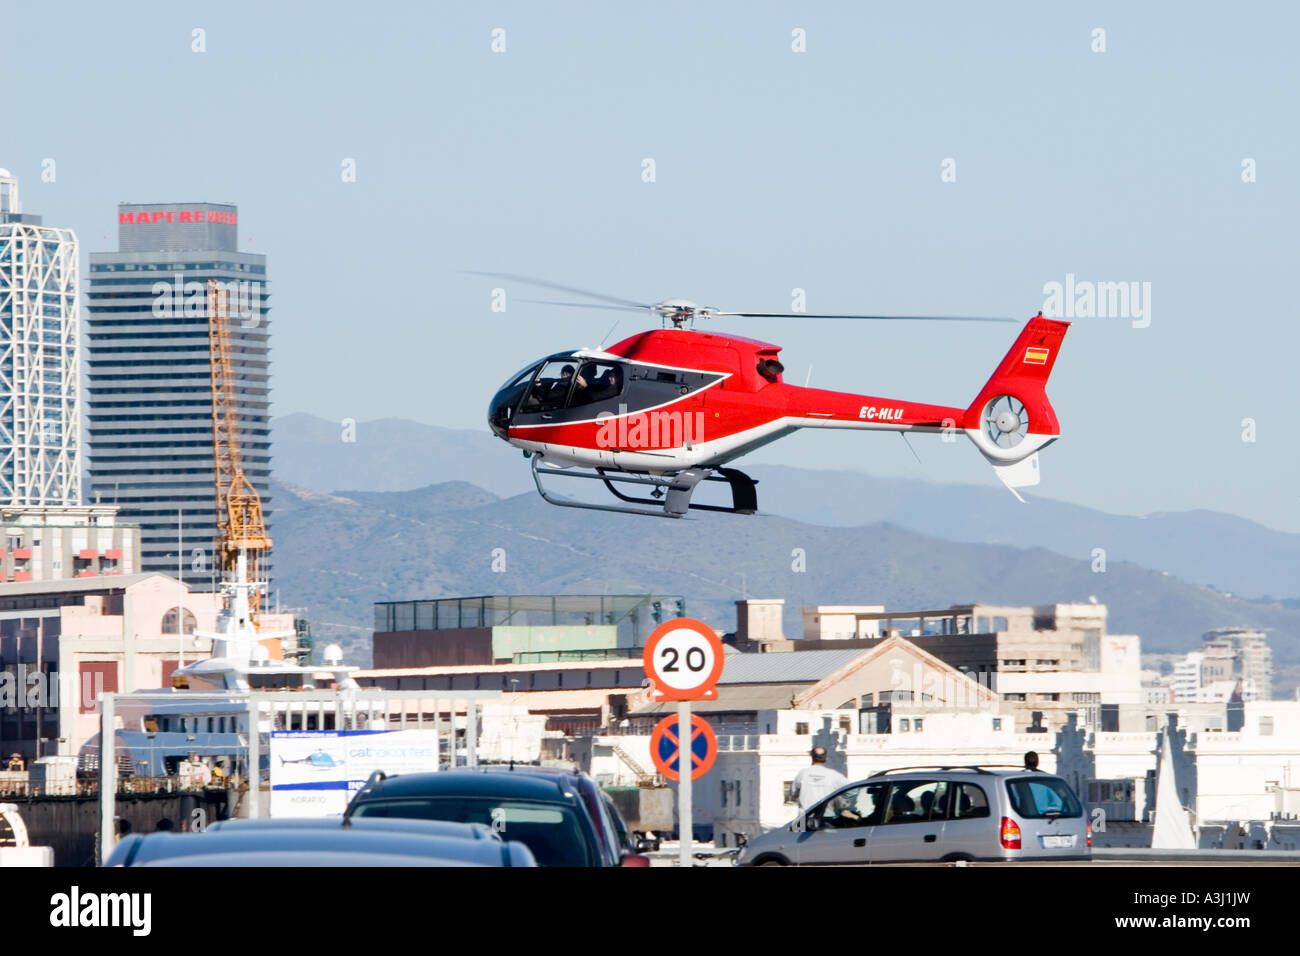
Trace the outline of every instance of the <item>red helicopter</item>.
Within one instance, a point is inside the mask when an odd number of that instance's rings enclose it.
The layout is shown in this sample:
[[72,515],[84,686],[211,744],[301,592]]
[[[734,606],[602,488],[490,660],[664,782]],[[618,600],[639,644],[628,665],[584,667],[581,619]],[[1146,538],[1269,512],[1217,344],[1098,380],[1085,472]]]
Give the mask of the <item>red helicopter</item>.
[[[659,314],[665,327],[630,336],[607,349],[582,349],[557,353],[534,362],[508,380],[492,398],[487,415],[492,432],[530,457],[535,485],[545,501],[561,506],[679,518],[692,509],[753,515],[757,510],[756,481],[727,463],[801,428],[839,428],[905,432],[965,433],[1012,492],[1039,483],[1037,452],[1060,436],[1059,424],[1044,390],[1070,323],[1037,316],[1029,320],[974,401],[964,409],[786,384],[779,346],[739,336],[714,334],[689,328],[698,318],[753,317],[945,321],[1016,321],[1009,319],[926,316],[876,316],[721,311],[678,298],[649,305],[531,278],[497,273],[477,273],[551,288],[599,300],[595,303],[528,300],[569,307],[632,309]],[[544,477],[586,478],[600,481],[621,504],[592,504],[556,495],[545,487]],[[730,485],[731,506],[691,502],[696,488],[706,480]],[[647,496],[626,493],[629,485],[645,487]]]

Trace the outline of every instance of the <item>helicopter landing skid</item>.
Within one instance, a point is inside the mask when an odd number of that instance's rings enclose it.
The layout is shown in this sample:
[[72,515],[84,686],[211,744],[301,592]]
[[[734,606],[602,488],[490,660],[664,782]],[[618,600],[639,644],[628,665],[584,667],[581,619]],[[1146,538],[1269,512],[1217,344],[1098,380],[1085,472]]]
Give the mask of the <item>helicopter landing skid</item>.
[[[537,490],[544,500],[558,506],[669,518],[682,518],[690,510],[752,515],[757,512],[756,482],[743,472],[728,468],[689,468],[672,476],[659,476],[624,473],[596,467],[595,471],[546,469],[548,475],[601,481],[616,498],[633,506],[595,504],[577,501],[549,493],[542,482],[543,456],[533,454],[532,459],[532,473]],[[731,487],[732,506],[693,504],[691,498],[696,488],[702,481],[725,482]],[[625,494],[616,487],[614,483],[652,486],[651,497],[637,497]]]

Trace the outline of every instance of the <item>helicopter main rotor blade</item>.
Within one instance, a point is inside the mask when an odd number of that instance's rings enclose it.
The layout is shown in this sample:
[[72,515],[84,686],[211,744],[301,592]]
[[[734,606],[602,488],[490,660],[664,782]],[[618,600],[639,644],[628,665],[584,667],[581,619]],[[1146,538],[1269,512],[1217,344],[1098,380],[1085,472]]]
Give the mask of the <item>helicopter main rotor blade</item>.
[[514,274],[492,272],[470,271],[464,274],[484,276],[508,280],[583,296],[626,308],[636,308],[648,310],[654,310],[652,305],[638,302],[588,290],[564,285],[537,278]]
[[914,316],[859,315],[849,314],[833,314],[749,312],[712,311],[711,316],[730,316],[764,318],[837,319],[883,321],[953,321],[1019,323],[1017,319],[1001,317]]
[[647,307],[635,305],[623,305],[600,303],[586,303],[568,302],[553,300],[524,299],[518,301],[535,304],[541,304],[574,308],[582,308],[608,310],[653,311]]

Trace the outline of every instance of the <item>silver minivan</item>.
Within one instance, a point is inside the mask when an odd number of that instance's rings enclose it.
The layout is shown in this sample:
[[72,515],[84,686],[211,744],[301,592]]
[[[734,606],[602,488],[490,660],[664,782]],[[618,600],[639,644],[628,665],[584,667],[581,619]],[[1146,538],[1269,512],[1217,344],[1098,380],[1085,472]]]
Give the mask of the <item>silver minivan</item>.
[[736,865],[864,864],[871,863],[1090,859],[1091,829],[1079,800],[1063,778],[1039,771],[983,767],[945,767],[936,769],[914,768],[880,772],[865,780],[849,784],[801,814],[787,826],[770,831],[747,843],[737,855]]

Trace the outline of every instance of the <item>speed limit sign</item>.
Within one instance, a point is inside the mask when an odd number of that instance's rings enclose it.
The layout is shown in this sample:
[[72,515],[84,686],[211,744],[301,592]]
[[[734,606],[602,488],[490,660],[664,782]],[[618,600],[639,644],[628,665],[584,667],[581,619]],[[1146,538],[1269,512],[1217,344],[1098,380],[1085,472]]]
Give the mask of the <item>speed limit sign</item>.
[[723,646],[714,631],[702,622],[687,618],[676,618],[661,624],[651,635],[644,649],[643,659],[645,672],[652,685],[650,697],[657,700],[717,700],[715,685],[721,674],[724,662]]

